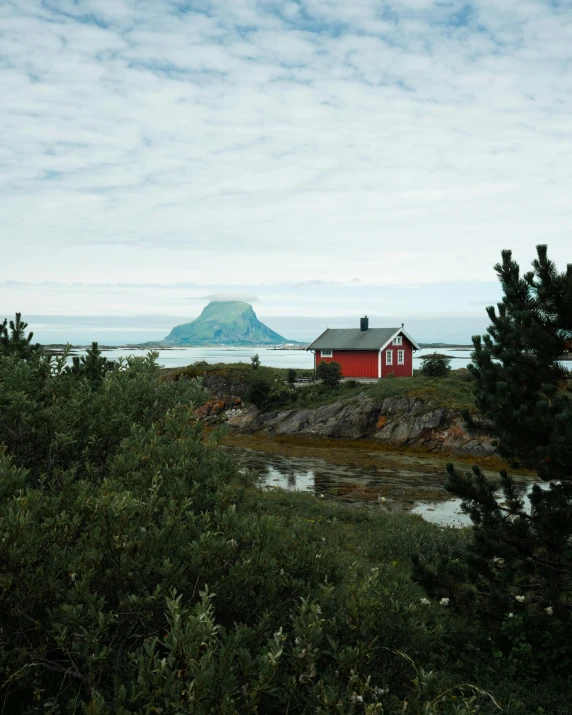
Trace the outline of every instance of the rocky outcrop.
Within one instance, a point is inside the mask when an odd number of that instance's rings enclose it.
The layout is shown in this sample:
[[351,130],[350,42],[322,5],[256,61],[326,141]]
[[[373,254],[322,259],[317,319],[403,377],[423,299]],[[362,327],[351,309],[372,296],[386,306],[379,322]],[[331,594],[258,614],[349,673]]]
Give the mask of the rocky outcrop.
[[240,397],[236,396],[226,396],[211,399],[194,411],[195,416],[200,419],[213,418],[222,415],[226,410],[229,415],[232,410],[233,416],[238,413],[234,412],[241,407],[242,401]]
[[364,397],[351,400],[340,401],[314,409],[288,410],[262,413],[252,407],[230,417],[227,424],[238,431],[248,433],[258,432],[270,436],[309,436],[327,438],[359,439],[368,438],[390,445],[422,447],[431,451],[443,451],[483,456],[492,454],[495,450],[490,437],[471,433],[458,410],[435,406],[431,403],[418,398],[400,397],[387,398],[380,404],[371,398]]

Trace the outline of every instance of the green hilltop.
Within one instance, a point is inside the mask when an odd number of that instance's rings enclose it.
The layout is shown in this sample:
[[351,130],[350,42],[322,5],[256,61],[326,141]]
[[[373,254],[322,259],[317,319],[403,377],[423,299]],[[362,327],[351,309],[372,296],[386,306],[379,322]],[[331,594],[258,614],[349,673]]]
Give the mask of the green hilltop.
[[210,302],[203,310],[200,316],[191,322],[176,326],[164,340],[163,344],[177,346],[227,345],[241,346],[262,345],[271,345],[284,343],[288,340],[259,321],[251,305],[241,301],[222,301],[220,302]]

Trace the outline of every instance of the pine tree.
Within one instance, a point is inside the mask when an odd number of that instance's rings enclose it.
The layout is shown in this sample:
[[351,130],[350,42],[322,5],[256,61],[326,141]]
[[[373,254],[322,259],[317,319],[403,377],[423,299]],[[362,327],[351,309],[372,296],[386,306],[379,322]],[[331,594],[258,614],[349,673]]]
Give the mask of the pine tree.
[[15,313],[15,320],[9,320],[9,324],[6,318],[0,325],[0,355],[14,355],[21,358],[26,359],[41,351],[41,346],[37,343],[32,345],[33,332],[30,332],[26,337],[25,332],[28,325],[26,322],[21,320],[21,313]]
[[106,373],[115,368],[116,364],[114,361],[108,361],[102,354],[97,342],[92,342],[92,346],[86,349],[86,355],[81,357],[75,356],[72,359],[72,365],[67,368],[67,372],[78,377],[85,377],[94,386],[100,383]]
[[572,644],[566,632],[572,624],[572,392],[569,373],[560,360],[572,335],[572,264],[561,274],[547,256],[547,247],[540,245],[531,271],[522,275],[509,250],[502,253],[502,262],[495,266],[505,296],[496,308],[486,308],[491,322],[487,335],[474,337],[473,363],[469,367],[475,379],[475,401],[480,414],[479,424],[496,437],[499,454],[517,464],[533,469],[548,486],[535,484],[526,498],[507,472],[501,472],[499,481],[486,478],[477,466],[467,475],[448,464],[446,489],[462,499],[462,509],[473,520],[474,536],[467,555],[444,559],[437,570],[427,569],[417,558],[414,578],[422,583],[431,594],[450,599],[451,604],[474,611],[475,616],[494,631],[496,645],[505,659],[537,676],[546,665],[564,672],[572,661]]

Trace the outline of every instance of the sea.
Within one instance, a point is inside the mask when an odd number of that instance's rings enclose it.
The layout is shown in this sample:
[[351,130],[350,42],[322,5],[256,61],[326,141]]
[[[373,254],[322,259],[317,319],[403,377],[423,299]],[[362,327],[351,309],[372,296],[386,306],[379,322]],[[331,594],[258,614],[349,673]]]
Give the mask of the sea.
[[[261,364],[271,367],[303,369],[312,369],[314,363],[313,354],[303,349],[277,349],[265,347],[203,347],[159,349],[158,363],[162,366],[168,368],[187,366],[200,361],[204,361],[210,364],[223,363],[237,363],[241,362],[250,364],[251,357],[258,353]],[[471,348],[440,348],[436,350],[432,348],[417,351],[414,355],[413,363],[415,369],[421,367],[421,358],[436,351],[441,354],[445,354],[451,357],[451,367],[455,369],[465,367],[470,363]],[[109,359],[116,359],[133,355],[143,355],[149,350],[144,348],[120,347],[103,348],[104,355]],[[73,354],[78,355],[86,354],[84,349],[74,349]]]

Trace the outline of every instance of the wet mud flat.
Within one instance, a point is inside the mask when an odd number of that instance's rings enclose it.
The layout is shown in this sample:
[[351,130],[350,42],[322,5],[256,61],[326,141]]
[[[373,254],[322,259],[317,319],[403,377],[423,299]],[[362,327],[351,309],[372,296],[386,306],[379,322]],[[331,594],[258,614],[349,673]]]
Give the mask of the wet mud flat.
[[[446,478],[445,463],[451,460],[462,469],[468,469],[477,460],[464,458],[457,459],[451,455],[432,454],[414,450],[399,450],[382,447],[374,442],[360,441],[269,439],[256,435],[240,435],[228,434],[223,441],[223,446],[235,453],[244,467],[257,471],[259,487],[304,491],[358,506],[399,511],[410,510],[438,523],[460,526],[468,524],[468,520],[460,511],[460,502],[443,489]],[[487,458],[481,461],[480,466],[488,476],[495,478],[499,468],[506,467],[500,460]],[[516,481],[528,486],[532,484],[532,474],[514,475]]]

